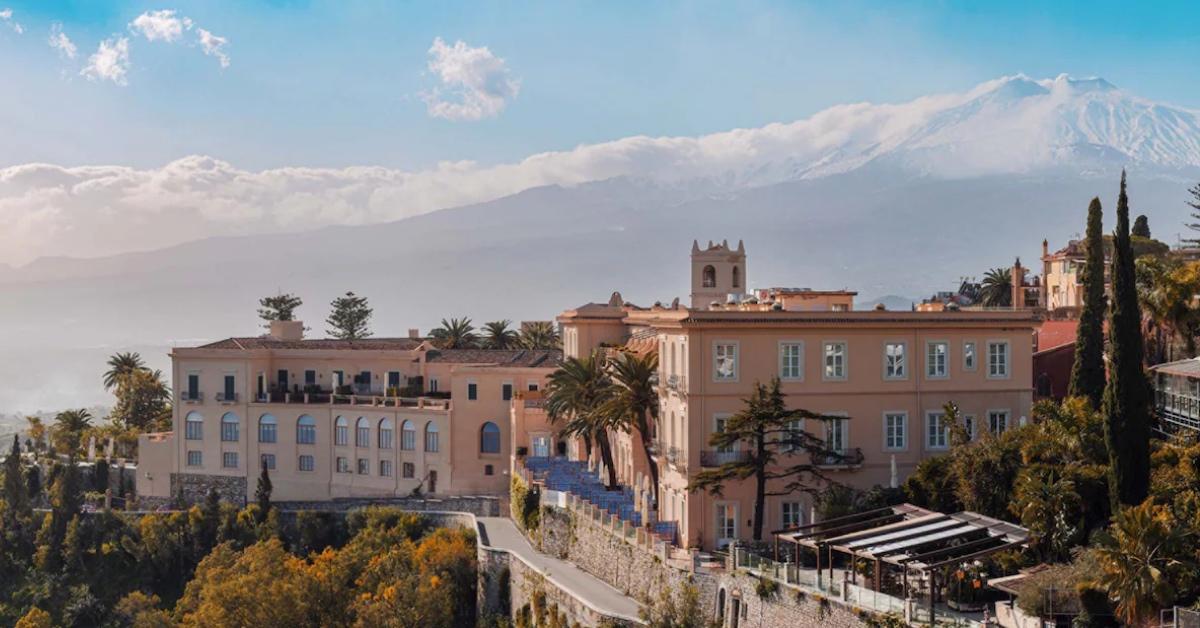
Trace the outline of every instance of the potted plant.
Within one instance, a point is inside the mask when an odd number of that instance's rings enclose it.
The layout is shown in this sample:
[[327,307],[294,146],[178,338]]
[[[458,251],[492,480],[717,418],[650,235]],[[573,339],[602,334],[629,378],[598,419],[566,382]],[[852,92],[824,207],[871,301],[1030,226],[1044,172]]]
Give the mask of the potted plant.
[[982,562],[976,561],[961,564],[950,572],[950,576],[945,584],[945,596],[949,607],[954,610],[970,612],[980,611],[987,607],[985,583],[987,576]]

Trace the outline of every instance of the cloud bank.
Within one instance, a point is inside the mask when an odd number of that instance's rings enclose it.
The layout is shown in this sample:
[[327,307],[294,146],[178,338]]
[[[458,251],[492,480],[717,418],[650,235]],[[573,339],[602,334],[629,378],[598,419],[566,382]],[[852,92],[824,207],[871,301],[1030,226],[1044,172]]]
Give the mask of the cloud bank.
[[[899,165],[914,175],[954,178],[1027,171],[1040,167],[1092,168],[1103,158],[1116,165],[1139,164],[1179,169],[1200,167],[1200,113],[1136,98],[1101,81],[1060,78],[1040,82],[1019,76],[990,81],[964,93],[932,96],[901,104],[836,106],[804,120],[692,137],[633,137],[556,152],[539,153],[512,164],[484,165],[472,161],[445,162],[421,171],[404,171],[379,167],[323,168],[294,167],[252,172],[211,157],[191,156],[151,170],[114,166],[67,167],[29,163],[0,170],[0,263],[19,264],[44,255],[92,256],[157,248],[209,236],[309,230],[329,225],[368,224],[400,219],[448,207],[487,201],[542,185],[573,185],[625,176],[700,193],[717,192],[847,172],[874,161]],[[99,73],[123,75],[119,62],[95,62]],[[100,50],[118,51],[119,41]]]
[[497,57],[486,47],[472,47],[460,40],[450,47],[438,36],[428,51],[429,58],[428,70],[440,80],[438,86],[422,94],[430,116],[452,120],[474,121],[498,115],[519,92],[520,81],[512,77],[504,59]]

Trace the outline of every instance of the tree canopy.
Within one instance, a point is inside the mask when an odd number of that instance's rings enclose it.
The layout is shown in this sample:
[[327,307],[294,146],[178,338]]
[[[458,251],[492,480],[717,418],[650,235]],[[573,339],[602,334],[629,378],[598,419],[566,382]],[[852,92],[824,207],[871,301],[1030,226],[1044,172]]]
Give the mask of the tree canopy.
[[329,326],[327,333],[333,338],[345,340],[356,340],[371,337],[370,320],[374,310],[369,307],[367,297],[356,296],[354,292],[350,291],[332,301],[331,306],[332,310],[326,321]]

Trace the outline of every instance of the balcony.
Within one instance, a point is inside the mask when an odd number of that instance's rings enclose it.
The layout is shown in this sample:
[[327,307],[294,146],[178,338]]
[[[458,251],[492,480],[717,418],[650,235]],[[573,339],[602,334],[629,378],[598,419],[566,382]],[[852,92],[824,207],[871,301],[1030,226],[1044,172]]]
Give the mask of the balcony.
[[665,389],[680,394],[686,394],[687,390],[687,380],[685,375],[668,375],[665,380]]
[[221,393],[217,393],[216,397],[216,401],[222,404],[232,404],[237,403],[238,399],[238,393],[231,393],[223,392]]
[[1156,405],[1160,421],[1170,423],[1174,427],[1181,427],[1193,430],[1200,430],[1200,399],[1190,395],[1164,391],[1156,391]]
[[864,457],[860,448],[856,448],[830,449],[828,455],[821,456],[813,455],[813,464],[818,467],[828,469],[848,469],[860,467],[863,463]]
[[409,397],[405,396],[386,395],[378,391],[359,394],[342,387],[339,393],[311,388],[307,391],[283,392],[275,390],[256,396],[256,403],[296,405],[343,405],[385,408],[407,408],[449,410],[451,403],[448,393],[444,393]]
[[181,390],[179,394],[181,402],[185,404],[197,404],[202,402],[203,394],[198,391]]
[[702,467],[718,467],[725,464],[746,462],[750,457],[750,452],[740,450],[730,451],[708,450],[702,450],[700,453],[700,462]]

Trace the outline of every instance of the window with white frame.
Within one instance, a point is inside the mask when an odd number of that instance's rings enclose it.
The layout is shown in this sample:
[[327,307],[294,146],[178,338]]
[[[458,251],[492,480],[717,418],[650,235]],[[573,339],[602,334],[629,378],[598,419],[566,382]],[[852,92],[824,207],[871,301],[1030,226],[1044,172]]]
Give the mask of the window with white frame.
[[[715,417],[714,428],[714,433],[723,433],[730,416],[725,415],[719,415]],[[735,449],[732,444],[718,447],[717,451],[724,453],[731,452]]]
[[363,458],[359,458],[357,461],[357,473],[361,475],[369,475],[369,459]]
[[963,368],[967,371],[975,371],[977,362],[976,347],[976,343],[972,341],[968,341],[963,343]]
[[222,466],[225,468],[238,468],[238,452],[223,452],[222,459]]
[[343,416],[338,416],[335,421],[335,445],[342,446],[347,446],[349,443],[349,420]]
[[847,346],[845,342],[825,342],[823,347],[824,363],[824,378],[828,380],[840,380],[846,378],[846,360]]
[[884,377],[887,379],[903,379],[907,378],[906,354],[906,344],[899,342],[890,342],[885,344],[884,359]]
[[785,501],[780,503],[781,509],[781,524],[783,528],[793,528],[803,525],[803,513],[801,501]]
[[391,477],[393,473],[392,461],[388,460],[380,460],[380,476],[385,477]]
[[737,537],[737,506],[734,504],[717,504],[716,508],[717,530],[718,544],[736,539]]
[[186,440],[203,440],[203,417],[197,412],[190,412],[186,415],[185,422],[185,436]]
[[803,439],[804,423],[804,419],[796,419],[789,422],[788,427],[788,433],[785,437],[786,444],[783,449],[788,452],[794,452],[803,449],[802,445]]
[[298,457],[298,465],[299,471],[306,472],[311,472],[315,470],[315,461],[314,456],[305,454]]
[[948,435],[949,431],[945,413],[940,411],[932,411],[927,414],[926,429],[926,449],[944,449],[948,447]]
[[369,448],[370,437],[369,420],[365,417],[359,417],[356,422],[356,427],[355,446],[361,448]]
[[188,450],[186,456],[186,462],[187,466],[195,467],[202,466],[202,452],[194,450]]
[[826,446],[828,450],[838,453],[845,453],[848,449],[848,419],[842,418],[830,420],[826,422]]
[[404,462],[402,465],[402,477],[406,479],[413,479],[415,476],[415,467],[414,463],[408,462]]
[[401,450],[411,451],[415,450],[416,435],[415,426],[411,420],[405,420],[401,425]]
[[348,458],[340,456],[336,458],[336,471],[339,473],[350,473],[350,468]]
[[888,450],[904,450],[907,445],[907,413],[901,412],[889,412],[884,414],[884,434],[885,438],[884,447]]
[[428,452],[435,453],[439,451],[439,431],[437,426],[433,421],[429,421],[425,427],[425,451]]
[[738,372],[737,357],[737,343],[718,343],[714,345],[714,379],[721,381],[732,381],[737,379]]
[[989,428],[992,433],[998,435],[1007,430],[1009,425],[1009,412],[1005,410],[992,410],[988,412],[989,420]]
[[799,342],[785,342],[780,344],[779,351],[780,357],[779,374],[781,380],[799,380],[803,379],[803,343]]
[[948,367],[947,363],[949,346],[947,342],[927,342],[926,371],[927,377],[932,378],[944,378],[948,376]]
[[1009,343],[1005,341],[988,342],[988,376],[994,378],[1005,378],[1009,376]]

